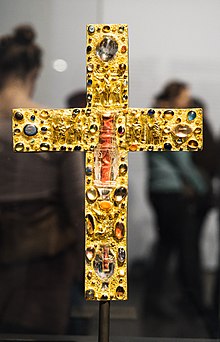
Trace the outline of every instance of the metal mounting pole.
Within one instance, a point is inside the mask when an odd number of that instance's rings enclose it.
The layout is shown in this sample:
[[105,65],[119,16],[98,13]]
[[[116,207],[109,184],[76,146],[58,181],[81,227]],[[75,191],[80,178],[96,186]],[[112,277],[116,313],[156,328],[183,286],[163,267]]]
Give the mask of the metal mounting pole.
[[109,342],[109,336],[110,318],[110,301],[100,301],[99,306],[99,335],[98,342]]

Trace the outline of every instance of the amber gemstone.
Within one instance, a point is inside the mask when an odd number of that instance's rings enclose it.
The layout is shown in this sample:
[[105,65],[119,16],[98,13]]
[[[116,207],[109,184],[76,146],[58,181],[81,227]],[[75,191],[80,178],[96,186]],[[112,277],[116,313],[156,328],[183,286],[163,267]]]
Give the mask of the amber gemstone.
[[119,240],[123,239],[125,232],[125,227],[123,223],[121,222],[117,222],[115,228],[115,237]]
[[121,52],[124,53],[128,50],[127,49],[125,45],[123,47],[122,45]]
[[130,144],[129,150],[132,151],[136,151],[137,149],[137,145],[136,144],[132,144],[131,146]]
[[112,205],[111,202],[107,201],[101,201],[99,204],[100,208],[107,211],[111,208]]
[[123,299],[125,291],[123,287],[122,286],[118,286],[116,290],[116,295],[118,299]]

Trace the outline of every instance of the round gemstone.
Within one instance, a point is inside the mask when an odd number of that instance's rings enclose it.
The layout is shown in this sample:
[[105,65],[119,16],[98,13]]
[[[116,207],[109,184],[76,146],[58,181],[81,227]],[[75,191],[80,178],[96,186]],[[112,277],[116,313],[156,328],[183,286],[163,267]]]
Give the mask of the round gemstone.
[[88,32],[92,34],[93,33],[95,32],[95,27],[93,25],[89,25],[88,30]]
[[105,37],[97,47],[96,50],[96,52],[98,56],[102,61],[106,62],[114,58],[118,50],[118,45],[116,41],[113,38],[109,37]]
[[90,78],[87,83],[88,86],[91,86],[92,84],[92,80]]
[[62,151],[66,151],[66,146],[61,146],[60,149]]
[[148,110],[148,115],[154,115],[155,114],[155,110],[151,109]]
[[94,221],[92,215],[88,214],[87,214],[85,218],[86,222],[86,229],[88,233],[88,234],[92,235],[94,231],[95,226],[94,225]]
[[123,101],[126,101],[128,98],[128,96],[126,95],[123,96]]
[[193,121],[196,117],[196,112],[194,111],[189,111],[187,115],[187,117],[189,121]]
[[85,256],[86,254],[86,258],[89,262],[90,261],[93,259],[95,253],[95,249],[91,247],[89,247],[86,249]]
[[118,132],[120,136],[124,135],[125,132],[125,128],[123,126],[119,126],[118,128]]
[[192,128],[191,130],[190,126],[182,124],[180,124],[176,126],[173,131],[176,136],[180,138],[185,138],[192,133]]
[[47,143],[42,143],[40,146],[41,151],[48,151],[50,149],[50,145]]
[[96,133],[98,129],[97,125],[94,124],[90,126],[90,132],[91,134],[95,134]]
[[20,121],[21,120],[23,119],[23,114],[20,112],[16,112],[15,114],[15,118]]
[[93,289],[89,289],[88,291],[87,289],[85,296],[87,300],[93,300],[95,296],[95,293]]
[[18,128],[14,130],[14,134],[16,135],[20,134],[21,130],[20,132],[20,128],[19,130]]
[[191,149],[197,149],[198,147],[198,142],[195,140],[190,140],[188,143],[188,147]]
[[86,192],[86,196],[88,200],[94,202],[96,199],[98,195],[98,194],[95,188],[93,187],[89,188]]
[[118,299],[123,299],[125,291],[123,287],[122,286],[118,286],[116,290],[116,295]]
[[48,111],[42,110],[40,114],[40,117],[44,119],[47,119],[49,115]]
[[201,134],[202,130],[201,128],[196,128],[194,132],[196,133],[194,134]]
[[123,64],[123,63],[119,65],[119,69],[122,71],[125,71],[126,69],[126,64]]
[[32,124],[27,124],[24,128],[24,133],[28,136],[33,136],[37,134],[37,130],[38,131],[36,126]]
[[125,227],[123,223],[121,222],[117,222],[115,228],[115,236],[118,240],[122,240],[124,236],[125,232]]
[[87,51],[88,55],[92,50],[92,47],[91,46],[87,46]]
[[15,146],[15,151],[20,152],[22,152],[24,149],[24,144],[22,143],[17,143]]
[[119,167],[119,172],[120,176],[124,176],[127,172],[128,168],[126,164],[121,164]]
[[110,26],[106,25],[103,27],[103,32],[108,33],[110,30]]
[[31,115],[30,119],[33,121],[35,120],[35,115]]
[[127,51],[127,47],[124,45],[123,47],[122,45],[121,52],[124,53]]
[[75,146],[74,149],[76,151],[80,151],[81,150],[81,146]]
[[118,260],[120,263],[124,263],[126,255],[126,253],[124,249],[125,248],[120,247],[119,249],[118,247]]
[[72,115],[75,116],[79,114],[80,112],[80,110],[76,108],[76,109],[73,110]]
[[87,176],[91,176],[92,174],[92,167],[88,166],[90,167],[86,167],[85,172]]
[[88,64],[87,69],[88,72],[92,72],[93,70],[93,64]]
[[174,111],[170,110],[165,110],[167,111],[164,111],[163,117],[168,120],[172,119],[173,115],[174,115]]
[[92,94],[88,94],[87,97],[88,101],[91,101],[92,99]]
[[116,202],[120,202],[121,201],[126,197],[127,193],[127,189],[124,187],[119,187],[121,188],[117,188],[114,193],[114,198]]
[[108,300],[108,295],[102,295],[101,300],[106,301]]
[[164,149],[167,150],[171,150],[172,149],[172,145],[169,143],[165,143],[164,145]]
[[118,30],[119,33],[123,33],[124,31],[124,26],[120,26]]
[[42,133],[45,133],[47,131],[47,127],[42,127],[41,129]]
[[129,146],[129,150],[132,151],[136,151],[137,149],[137,145],[135,144],[133,144]]

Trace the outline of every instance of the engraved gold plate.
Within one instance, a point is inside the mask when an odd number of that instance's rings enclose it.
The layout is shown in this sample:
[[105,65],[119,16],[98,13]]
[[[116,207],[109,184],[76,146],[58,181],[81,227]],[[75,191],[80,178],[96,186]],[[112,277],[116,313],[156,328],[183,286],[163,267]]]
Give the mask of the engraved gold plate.
[[85,188],[85,294],[86,300],[127,300],[127,208],[128,186],[128,151],[193,151],[202,149],[202,109],[128,108],[128,30],[127,25],[87,25],[87,108],[61,109],[13,109],[14,150],[18,152],[64,151],[86,151]]

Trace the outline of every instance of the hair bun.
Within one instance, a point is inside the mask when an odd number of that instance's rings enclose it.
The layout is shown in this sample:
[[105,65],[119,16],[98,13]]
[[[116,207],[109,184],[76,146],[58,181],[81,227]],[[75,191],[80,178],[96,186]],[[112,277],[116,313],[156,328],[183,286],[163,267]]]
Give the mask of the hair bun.
[[32,44],[35,38],[35,33],[32,27],[28,25],[24,25],[17,27],[14,31],[14,40],[18,43],[22,45],[27,45]]

